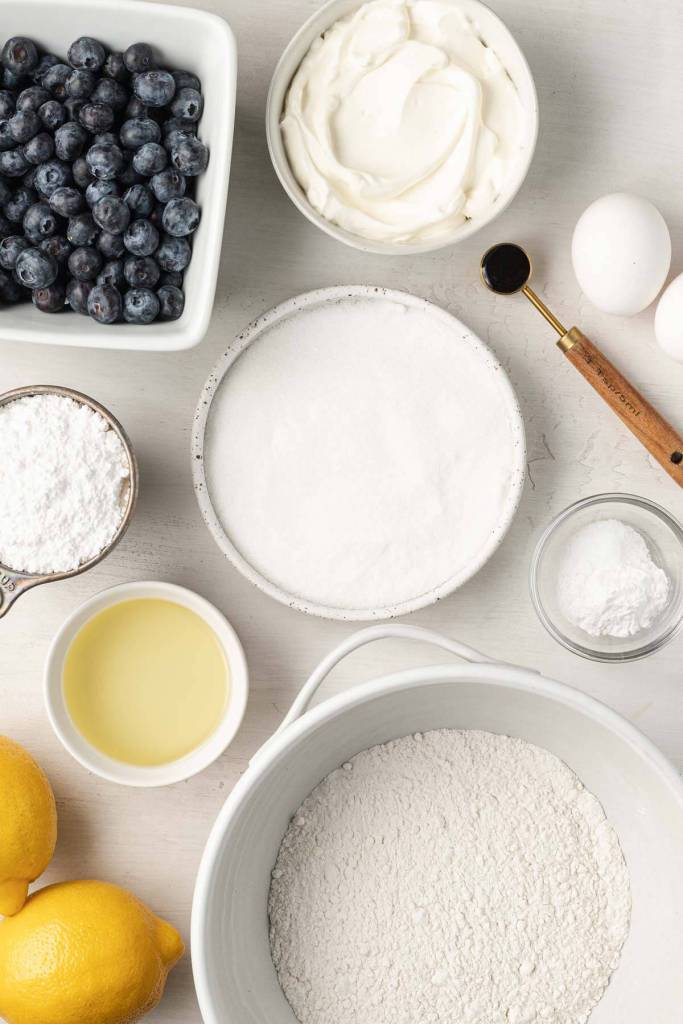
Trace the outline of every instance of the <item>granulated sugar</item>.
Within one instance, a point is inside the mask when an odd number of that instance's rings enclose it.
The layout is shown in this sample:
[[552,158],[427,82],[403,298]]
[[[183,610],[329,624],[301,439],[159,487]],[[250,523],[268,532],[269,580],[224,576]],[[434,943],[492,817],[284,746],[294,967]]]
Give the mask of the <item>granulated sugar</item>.
[[598,801],[563,762],[547,751],[518,739],[477,731],[441,730],[407,737],[362,752],[326,778],[301,805],[285,834],[273,872],[269,901],[271,949],[282,990],[302,1024],[583,1024],[607,985],[628,932],[630,909],[629,878],[617,837]]
[[20,398],[0,407],[0,564],[18,571],[43,574],[71,571],[95,556],[111,542],[121,522],[125,504],[125,485],[129,475],[128,459],[120,439],[101,415],[86,405],[59,394],[38,394]]
[[419,597],[455,577],[465,579],[489,554],[507,526],[521,485],[523,436],[502,370],[472,336],[439,310],[382,298],[350,298],[307,308],[270,327],[239,356],[216,393],[207,426],[205,464],[209,494],[224,531],[247,562],[273,584],[307,601],[338,608],[370,609],[393,606]]

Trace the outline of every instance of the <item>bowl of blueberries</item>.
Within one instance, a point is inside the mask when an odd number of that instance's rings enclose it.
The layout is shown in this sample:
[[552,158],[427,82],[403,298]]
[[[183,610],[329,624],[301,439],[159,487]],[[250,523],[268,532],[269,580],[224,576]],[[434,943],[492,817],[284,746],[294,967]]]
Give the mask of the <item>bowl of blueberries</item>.
[[232,32],[224,20],[207,12],[134,0],[101,0],[94,8],[89,0],[4,0],[0,46],[0,339],[160,351],[186,349],[200,342],[208,327],[216,289],[226,204],[235,109],[236,52]]

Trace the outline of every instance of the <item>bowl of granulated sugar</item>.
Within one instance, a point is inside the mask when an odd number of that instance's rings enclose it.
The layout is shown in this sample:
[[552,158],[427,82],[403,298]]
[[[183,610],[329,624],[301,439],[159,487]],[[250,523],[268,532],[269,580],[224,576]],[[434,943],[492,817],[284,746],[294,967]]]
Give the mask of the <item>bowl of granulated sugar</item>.
[[133,449],[122,427],[107,409],[89,397],[67,388],[42,385],[20,388],[0,395],[0,618],[7,612],[17,597],[32,587],[82,573],[99,562],[118,543],[130,522],[138,491],[138,468]]
[[604,663],[632,661],[656,652],[678,633],[683,623],[683,528],[664,508],[642,497],[630,494],[608,493],[585,498],[562,511],[542,533],[531,560],[530,588],[533,605],[543,625],[556,640],[575,654]]

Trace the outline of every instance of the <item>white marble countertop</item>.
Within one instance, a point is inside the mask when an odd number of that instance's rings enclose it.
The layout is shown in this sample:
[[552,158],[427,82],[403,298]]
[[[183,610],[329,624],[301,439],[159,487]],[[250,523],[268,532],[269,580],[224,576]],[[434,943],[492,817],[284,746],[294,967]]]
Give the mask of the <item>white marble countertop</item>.
[[[273,67],[285,43],[320,0],[203,0],[201,4],[228,19],[237,37],[240,61],[236,134],[220,279],[210,332],[200,347],[178,356],[4,344],[0,357],[0,389],[35,383],[59,383],[87,392],[114,411],[129,432],[140,459],[142,495],[130,531],[113,555],[83,577],[41,588],[22,598],[0,628],[0,730],[27,746],[47,770],[56,792],[60,817],[59,844],[46,880],[97,876],[129,887],[188,935],[193,881],[205,839],[216,813],[253,752],[272,733],[309,671],[353,627],[304,617],[272,601],[242,580],[221,556],[200,517],[191,484],[189,440],[192,415],[203,381],[228,340],[261,311],[299,292],[336,283],[369,283],[404,289],[439,303],[465,321],[489,343],[509,372],[522,404],[528,439],[528,479],[518,516],[502,546],[480,574],[449,599],[410,617],[410,622],[443,631],[492,655],[540,669],[605,701],[641,728],[679,767],[683,767],[682,637],[650,659],[623,667],[602,666],[577,659],[556,645],[537,622],[527,594],[527,569],[534,539],[550,517],[577,498],[607,490],[630,491],[654,499],[682,518],[683,496],[557,351],[551,330],[522,298],[495,300],[477,281],[480,252],[498,239],[517,238],[534,254],[536,284],[563,323],[578,323],[680,429],[683,425],[683,368],[662,355],[654,342],[652,308],[630,321],[601,315],[582,299],[572,273],[568,248],[574,223],[588,202],[607,191],[633,190],[655,201],[671,226],[674,274],[683,271],[683,135],[681,129],[683,7],[678,0],[652,0],[646,8],[619,0],[491,0],[526,52],[540,93],[541,130],[535,162],[520,195],[500,220],[460,246],[420,257],[391,259],[357,253],[325,237],[296,211],[279,186],[267,156],[263,125],[266,92]],[[217,604],[235,626],[245,646],[251,673],[251,698],[242,731],[227,753],[206,772],[186,783],[157,791],[127,790],[92,777],[69,758],[53,735],[43,709],[42,670],[49,642],[62,621],[80,602],[104,588],[128,579],[166,579],[195,589]],[[358,653],[329,682],[330,691],[394,668],[444,659],[430,650],[389,642]],[[166,998],[149,1020],[199,1024],[188,956],[170,978]]]

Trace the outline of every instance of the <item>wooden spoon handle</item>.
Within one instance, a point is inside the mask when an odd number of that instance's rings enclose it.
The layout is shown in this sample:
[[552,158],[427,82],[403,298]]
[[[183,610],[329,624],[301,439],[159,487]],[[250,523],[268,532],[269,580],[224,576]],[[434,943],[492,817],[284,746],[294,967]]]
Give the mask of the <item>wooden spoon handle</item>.
[[679,486],[683,486],[683,438],[649,403],[640,393],[614,366],[591,341],[577,329],[573,327],[557,341],[560,348],[569,360]]

